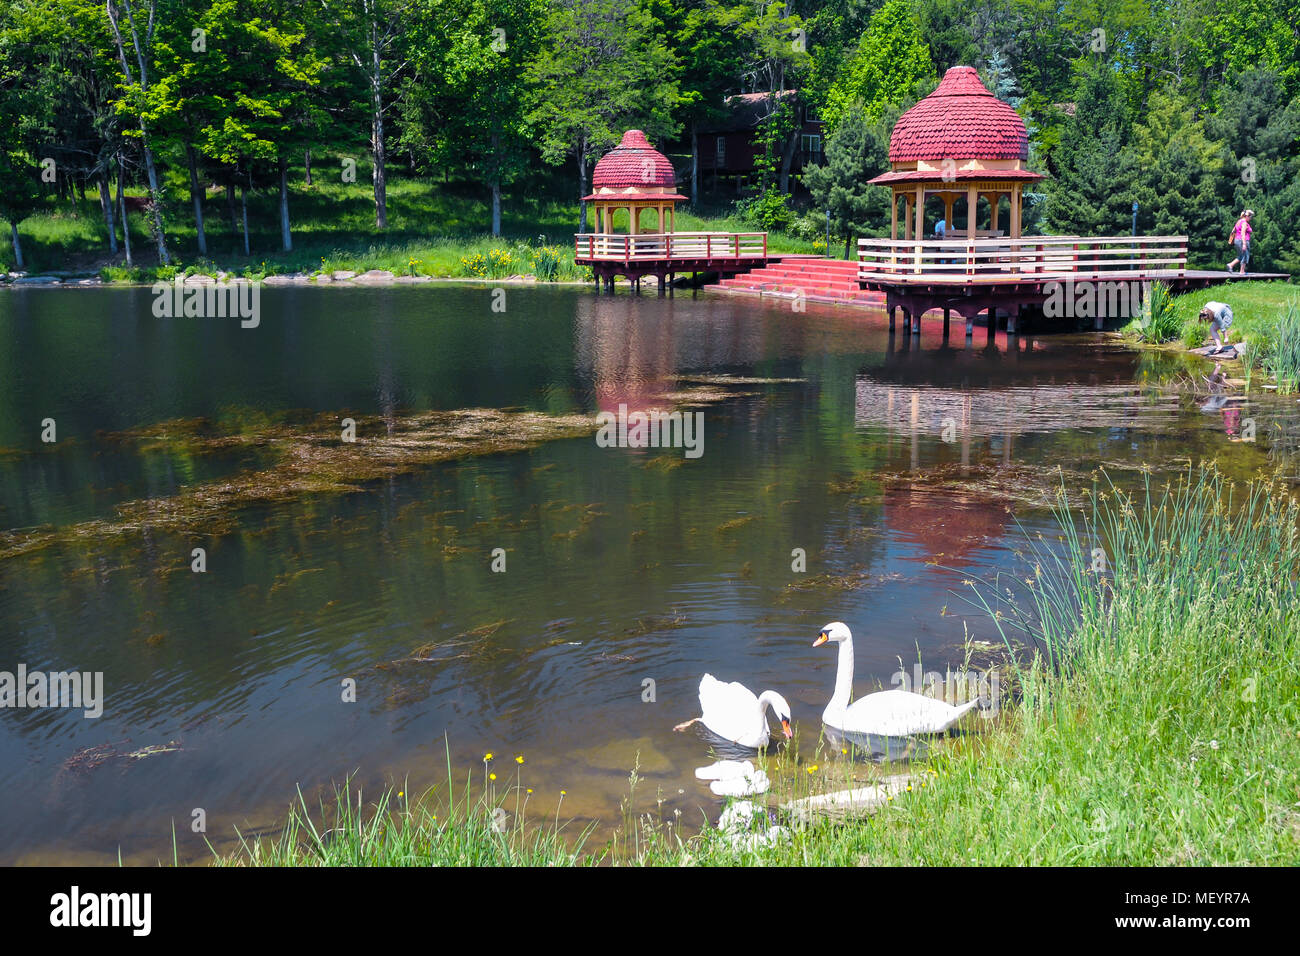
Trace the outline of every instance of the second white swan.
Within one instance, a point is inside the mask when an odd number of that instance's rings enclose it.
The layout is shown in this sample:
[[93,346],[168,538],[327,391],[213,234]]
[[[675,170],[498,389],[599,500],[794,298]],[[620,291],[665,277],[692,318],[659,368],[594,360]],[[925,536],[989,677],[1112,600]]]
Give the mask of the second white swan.
[[843,622],[832,622],[823,627],[813,646],[819,646],[829,641],[839,643],[837,675],[833,695],[823,713],[823,723],[836,730],[888,737],[898,737],[926,733],[941,733],[954,725],[965,714],[978,705],[978,698],[957,706],[919,694],[899,689],[872,693],[849,704],[854,670],[854,656],[851,632]]

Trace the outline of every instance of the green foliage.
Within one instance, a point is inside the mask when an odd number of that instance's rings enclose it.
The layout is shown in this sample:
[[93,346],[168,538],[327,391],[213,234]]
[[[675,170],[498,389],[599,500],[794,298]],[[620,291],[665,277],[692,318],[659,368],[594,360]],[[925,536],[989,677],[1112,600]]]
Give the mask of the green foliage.
[[1164,282],[1152,282],[1143,298],[1141,310],[1132,323],[1132,327],[1141,341],[1161,343],[1173,340],[1180,334],[1180,318],[1172,306],[1172,298],[1169,288]]
[[773,185],[754,197],[736,202],[736,209],[742,220],[754,228],[765,230],[774,230],[783,229],[791,221],[792,215],[788,197]]
[[871,125],[863,108],[853,107],[845,116],[826,144],[826,165],[810,167],[804,171],[803,179],[818,206],[830,211],[834,234],[845,238],[845,257],[850,258],[852,239],[878,230],[889,218],[889,191],[869,184],[871,178],[888,169],[888,131],[884,124]]
[[917,84],[934,80],[934,69],[929,50],[912,0],[887,0],[871,18],[869,29],[829,92],[824,117],[828,130],[833,131],[856,103],[861,105],[869,121],[878,120],[889,106],[898,105],[914,94]]

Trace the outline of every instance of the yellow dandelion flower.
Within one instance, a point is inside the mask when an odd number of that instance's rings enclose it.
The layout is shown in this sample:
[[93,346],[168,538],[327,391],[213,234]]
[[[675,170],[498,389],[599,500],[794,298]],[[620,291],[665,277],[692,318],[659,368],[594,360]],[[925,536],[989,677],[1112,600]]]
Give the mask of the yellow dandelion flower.
[[533,793],[533,789],[532,788],[528,788],[527,791],[528,794],[532,794]]
[[497,779],[497,775],[494,773],[490,773],[489,778],[490,780],[494,781]]
[[490,752],[486,752],[483,759],[485,763],[493,760],[494,755]]
[[807,768],[807,772],[811,774],[819,769],[819,765],[815,764]]
[[560,790],[561,796],[567,795],[567,791],[565,790]]
[[404,796],[404,791],[399,791],[398,795],[397,795],[399,798]]
[[515,759],[516,763],[522,765],[524,762],[524,758],[522,755],[518,755]]

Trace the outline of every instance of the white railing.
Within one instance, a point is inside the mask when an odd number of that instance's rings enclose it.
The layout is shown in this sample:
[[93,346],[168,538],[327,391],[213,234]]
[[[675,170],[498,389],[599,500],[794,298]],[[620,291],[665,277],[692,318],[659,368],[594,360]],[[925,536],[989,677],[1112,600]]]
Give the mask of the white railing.
[[859,239],[859,279],[904,282],[965,283],[1022,277],[1091,276],[1130,271],[1177,273],[1180,277],[1187,267],[1187,236],[1156,236],[1088,238],[1069,236],[1045,236],[1019,239],[987,238],[922,241],[881,239]]
[[575,235],[575,257],[580,260],[604,260],[627,261],[639,259],[673,260],[680,259],[745,258],[765,258],[767,254],[767,233],[727,233],[695,232],[691,233],[650,234],[637,235],[588,233]]

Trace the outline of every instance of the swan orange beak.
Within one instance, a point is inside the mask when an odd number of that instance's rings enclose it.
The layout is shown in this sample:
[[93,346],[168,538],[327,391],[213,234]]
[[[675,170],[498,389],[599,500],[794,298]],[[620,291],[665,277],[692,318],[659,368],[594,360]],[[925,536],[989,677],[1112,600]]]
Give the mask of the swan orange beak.
[[783,733],[786,739],[792,739],[792,731],[788,720],[782,719],[781,724]]
[[827,633],[823,631],[816,640],[812,646],[817,647],[827,642],[828,638]]

